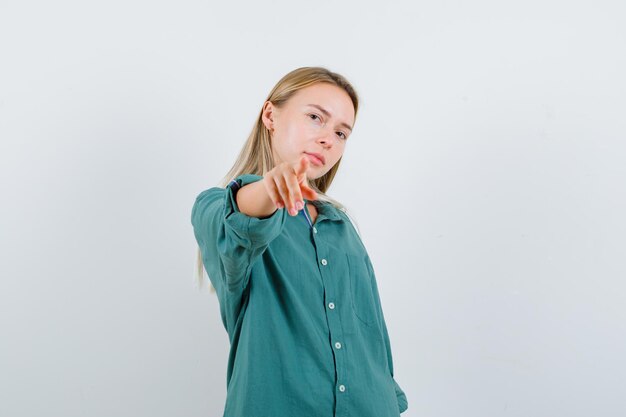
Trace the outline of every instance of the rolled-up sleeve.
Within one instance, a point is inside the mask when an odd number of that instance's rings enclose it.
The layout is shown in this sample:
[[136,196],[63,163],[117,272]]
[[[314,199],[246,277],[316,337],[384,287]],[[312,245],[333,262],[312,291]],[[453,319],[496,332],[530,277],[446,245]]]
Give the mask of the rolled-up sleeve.
[[261,175],[243,174],[235,178],[226,188],[216,187],[203,191],[197,196],[192,209],[191,220],[195,236],[203,256],[203,262],[211,280],[218,291],[218,285],[229,292],[239,291],[246,287],[253,264],[266,249],[272,240],[279,236],[283,229],[288,214],[285,209],[278,209],[269,217],[259,218],[246,215],[239,210],[236,200],[237,190],[247,184],[263,179]]

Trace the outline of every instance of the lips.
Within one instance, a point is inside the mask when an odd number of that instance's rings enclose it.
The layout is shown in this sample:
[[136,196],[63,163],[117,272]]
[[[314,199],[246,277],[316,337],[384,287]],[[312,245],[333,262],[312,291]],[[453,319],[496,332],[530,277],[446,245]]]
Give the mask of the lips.
[[320,166],[325,164],[325,159],[321,154],[313,153],[304,152],[308,155],[312,157],[311,159],[315,164],[320,165]]

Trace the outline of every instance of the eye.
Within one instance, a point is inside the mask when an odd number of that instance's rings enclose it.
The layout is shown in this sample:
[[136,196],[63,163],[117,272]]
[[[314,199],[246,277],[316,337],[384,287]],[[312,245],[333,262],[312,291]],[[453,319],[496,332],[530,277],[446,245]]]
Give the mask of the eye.
[[[320,116],[314,113],[310,113],[312,114],[308,114],[308,116],[312,116],[317,117],[317,119],[321,120],[321,118],[319,117]],[[314,118],[313,120],[315,120]]]
[[[321,121],[322,120],[320,116],[318,114],[312,113],[310,113],[306,115],[308,116],[313,120],[317,120],[314,118],[316,118]],[[338,133],[342,139],[346,140],[347,138],[347,137],[344,132],[339,131],[335,133]]]

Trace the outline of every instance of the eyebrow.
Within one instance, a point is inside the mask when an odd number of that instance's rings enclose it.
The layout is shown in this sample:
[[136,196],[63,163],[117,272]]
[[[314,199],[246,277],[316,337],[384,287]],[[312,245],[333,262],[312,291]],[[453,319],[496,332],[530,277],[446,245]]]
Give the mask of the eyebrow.
[[[320,106],[316,104],[307,104],[307,106],[309,106],[314,107],[318,109],[327,117],[332,117],[330,113],[327,110]],[[341,122],[340,125],[352,131],[352,128],[346,123]]]

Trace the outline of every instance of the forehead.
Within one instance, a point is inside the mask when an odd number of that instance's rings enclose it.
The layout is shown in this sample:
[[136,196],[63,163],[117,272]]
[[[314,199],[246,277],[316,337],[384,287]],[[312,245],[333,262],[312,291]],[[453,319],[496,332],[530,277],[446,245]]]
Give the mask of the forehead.
[[354,120],[354,107],[350,96],[341,88],[328,83],[317,83],[299,90],[292,98],[292,105],[301,108],[306,108],[310,104],[315,104],[324,108],[336,119],[352,125]]

